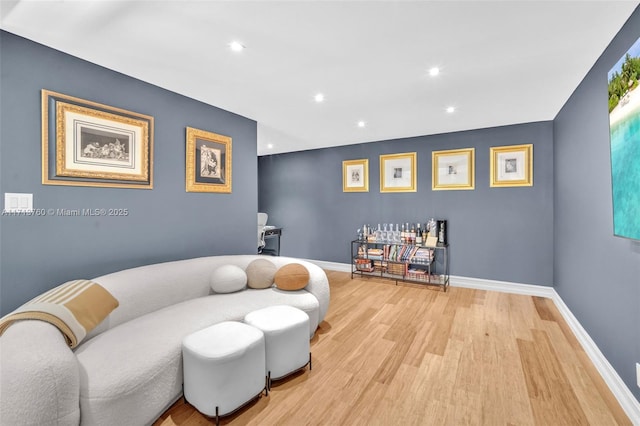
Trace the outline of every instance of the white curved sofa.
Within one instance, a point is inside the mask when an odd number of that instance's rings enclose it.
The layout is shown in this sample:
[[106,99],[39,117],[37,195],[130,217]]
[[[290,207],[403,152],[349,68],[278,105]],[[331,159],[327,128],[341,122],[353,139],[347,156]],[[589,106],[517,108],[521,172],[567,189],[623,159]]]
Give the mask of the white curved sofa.
[[225,294],[213,294],[210,285],[211,273],[219,266],[233,264],[245,269],[252,260],[266,257],[247,255],[207,257],[149,265],[117,272],[92,279],[110,292],[119,302],[119,306],[74,349],[70,349],[59,330],[46,322],[32,320],[20,321],[10,326],[0,338],[0,425],[149,425],[181,396],[183,379],[181,348],[182,339],[190,333],[225,320],[240,320],[251,311],[272,305],[285,304],[302,309],[309,315],[311,336],[325,316],[329,302],[329,287],[326,275],[318,266],[297,259],[282,257],[268,257],[277,267],[294,262],[301,263],[309,270],[310,280],[304,290],[284,291],[273,288],[259,290],[251,289]]

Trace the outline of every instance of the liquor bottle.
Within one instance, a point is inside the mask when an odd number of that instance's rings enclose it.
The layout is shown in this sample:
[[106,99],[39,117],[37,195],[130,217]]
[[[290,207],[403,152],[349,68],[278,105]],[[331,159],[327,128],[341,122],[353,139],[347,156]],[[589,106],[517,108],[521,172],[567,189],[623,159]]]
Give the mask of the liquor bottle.
[[401,233],[401,242],[402,244],[406,243],[406,235],[405,226],[406,225],[402,224]]
[[411,225],[410,238],[411,244],[415,244],[416,238],[415,224],[413,222]]
[[444,221],[440,221],[439,226],[439,234],[438,239],[439,243],[445,244],[446,242],[446,232],[445,228],[446,224],[446,220],[442,220]]
[[430,236],[438,237],[437,236],[437,227],[436,222],[434,218],[431,218],[429,221],[429,232]]
[[408,221],[405,226],[406,226],[406,241],[405,239],[406,244],[411,244],[410,235],[410,227]]
[[421,246],[423,241],[422,238],[422,232],[420,223],[417,224],[416,233],[416,242],[415,240],[416,245]]

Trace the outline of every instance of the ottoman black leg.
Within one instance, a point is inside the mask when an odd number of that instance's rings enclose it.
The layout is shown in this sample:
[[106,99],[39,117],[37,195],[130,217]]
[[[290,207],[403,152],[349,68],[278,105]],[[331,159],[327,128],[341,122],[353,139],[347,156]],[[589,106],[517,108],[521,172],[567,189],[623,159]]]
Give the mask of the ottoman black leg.
[[268,375],[266,376],[265,377],[265,396],[268,396],[270,388],[270,376]]

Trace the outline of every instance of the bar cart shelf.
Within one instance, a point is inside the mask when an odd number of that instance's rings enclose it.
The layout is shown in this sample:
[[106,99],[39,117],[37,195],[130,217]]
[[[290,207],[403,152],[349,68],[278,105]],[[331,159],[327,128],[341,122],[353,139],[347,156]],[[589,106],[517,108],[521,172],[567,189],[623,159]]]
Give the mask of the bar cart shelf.
[[355,276],[364,276],[385,278],[395,280],[397,285],[398,281],[441,286],[445,292],[450,284],[448,244],[439,243],[435,246],[430,247],[403,243],[375,242],[354,239],[351,243],[351,279]]

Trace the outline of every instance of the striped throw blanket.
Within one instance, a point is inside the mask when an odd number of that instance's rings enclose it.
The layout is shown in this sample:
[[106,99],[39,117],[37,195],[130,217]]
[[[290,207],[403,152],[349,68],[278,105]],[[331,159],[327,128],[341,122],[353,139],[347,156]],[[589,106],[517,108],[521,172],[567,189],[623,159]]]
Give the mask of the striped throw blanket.
[[87,334],[108,316],[114,309],[118,307],[119,303],[108,291],[98,284],[89,280],[73,280],[65,283],[37,297],[23,305],[11,313],[0,319],[0,336],[14,322],[22,320],[41,320],[54,325],[61,331],[70,347],[74,348],[85,338]]

